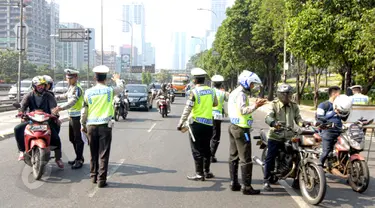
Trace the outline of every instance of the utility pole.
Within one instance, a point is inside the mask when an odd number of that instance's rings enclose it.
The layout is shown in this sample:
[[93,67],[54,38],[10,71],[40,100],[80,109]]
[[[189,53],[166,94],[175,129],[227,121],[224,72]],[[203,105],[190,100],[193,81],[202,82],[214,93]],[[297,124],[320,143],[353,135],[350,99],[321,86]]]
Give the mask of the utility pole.
[[24,15],[23,11],[24,7],[23,0],[20,0],[19,4],[20,10],[20,30],[17,29],[18,32],[19,30],[19,56],[18,75],[18,79],[17,84],[18,82],[17,91],[17,102],[20,103],[21,89],[21,71],[23,63],[23,56],[22,58],[24,48],[23,41],[24,37],[23,30],[24,29],[23,20]]
[[86,35],[85,39],[87,40],[87,52],[88,50],[87,54],[88,52],[87,56],[88,60],[87,58],[87,89],[89,89],[89,79],[90,63],[90,41],[92,38],[90,36],[91,31],[90,29],[86,29],[85,32],[85,37]]
[[103,43],[104,39],[103,34],[103,0],[101,0],[101,65],[104,65],[104,48]]

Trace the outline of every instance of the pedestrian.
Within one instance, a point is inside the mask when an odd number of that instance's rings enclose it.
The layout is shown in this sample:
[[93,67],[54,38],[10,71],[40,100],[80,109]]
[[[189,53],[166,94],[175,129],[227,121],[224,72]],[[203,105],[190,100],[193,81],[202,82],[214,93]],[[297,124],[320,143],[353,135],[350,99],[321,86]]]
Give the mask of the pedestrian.
[[207,178],[213,178],[214,176],[210,171],[210,159],[211,155],[210,148],[210,140],[212,136],[213,129],[212,108],[217,106],[218,102],[213,89],[204,85],[206,75],[207,75],[206,71],[200,68],[195,68],[191,70],[194,81],[195,87],[192,89],[178,125],[177,130],[181,131],[191,112],[192,122],[189,122],[190,134],[189,135],[192,153],[195,163],[195,168],[196,174],[191,176],[187,176],[188,180],[204,181]]
[[[295,124],[302,125],[310,125],[311,123],[303,120],[300,114],[300,111],[297,103],[293,102],[292,101],[293,90],[291,86],[287,84],[283,84],[278,87],[277,91],[277,95],[278,99],[272,102],[270,108],[271,108],[265,119],[266,124],[268,124],[271,128],[268,134],[268,142],[267,149],[268,147],[267,155],[265,160],[264,175],[264,191],[273,191],[272,187],[270,186],[272,174],[271,172],[274,170],[275,160],[278,154],[279,150],[284,148],[284,142],[291,139],[295,133],[288,130],[281,131],[278,129],[283,125],[289,127],[294,128]],[[298,179],[296,178],[293,183],[292,187],[299,187],[298,183]],[[279,130],[277,133],[276,130]]]
[[351,87],[352,93],[353,91],[353,95],[349,97],[352,99],[352,104],[355,105],[369,105],[369,97],[365,95],[362,94],[362,86],[360,85],[355,85]]
[[230,187],[232,191],[241,191],[241,186],[238,181],[238,170],[239,164],[241,165],[242,181],[243,181],[242,192],[245,195],[253,195],[260,194],[260,190],[253,189],[251,185],[252,179],[252,172],[253,168],[251,147],[250,132],[253,121],[252,114],[256,109],[265,104],[266,100],[264,99],[257,99],[253,105],[250,105],[250,91],[257,85],[261,85],[261,81],[255,73],[245,70],[238,77],[239,86],[230,94],[228,104],[228,112],[231,123],[229,127],[230,150],[229,163],[229,170],[231,181]]
[[84,143],[81,136],[81,121],[80,123],[81,115],[81,111],[83,103],[83,90],[78,81],[78,77],[79,71],[74,70],[70,69],[65,69],[64,71],[66,74],[66,79],[69,85],[68,91],[66,93],[56,96],[56,99],[67,99],[67,103],[57,107],[52,111],[56,114],[64,110],[68,110],[69,118],[69,141],[72,143],[76,156],[74,160],[68,162],[72,169],[78,169],[82,167],[84,162],[83,151],[84,153]]
[[101,188],[107,186],[106,178],[107,178],[108,165],[110,153],[112,137],[112,129],[114,122],[114,113],[113,100],[114,96],[121,93],[124,89],[123,82],[119,79],[120,75],[114,74],[112,79],[115,81],[117,86],[115,88],[109,87],[106,84],[107,73],[109,72],[109,67],[101,65],[94,68],[93,70],[97,82],[95,86],[85,91],[84,102],[81,117],[82,131],[88,134],[91,158],[90,159],[90,176],[93,183],[98,183],[98,187]]
[[215,75],[211,78],[218,102],[218,105],[215,107],[213,107],[213,133],[210,144],[211,152],[211,160],[212,164],[217,162],[217,158],[215,156],[217,150],[220,142],[221,132],[221,125],[223,118],[224,101],[228,101],[229,94],[224,91],[222,87],[222,83],[224,82],[224,77],[220,75]]

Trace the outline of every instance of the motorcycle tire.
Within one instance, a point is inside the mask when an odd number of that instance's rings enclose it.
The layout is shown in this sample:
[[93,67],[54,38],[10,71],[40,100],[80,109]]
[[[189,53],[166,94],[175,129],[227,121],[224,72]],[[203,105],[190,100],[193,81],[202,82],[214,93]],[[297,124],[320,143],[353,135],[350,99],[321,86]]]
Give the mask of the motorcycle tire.
[[165,117],[164,113],[164,109],[160,109],[160,113],[161,113],[163,119]]
[[[348,182],[354,192],[362,193],[366,191],[369,185],[370,179],[369,173],[369,169],[367,164],[365,161],[357,160],[353,160],[355,161],[351,161],[350,174],[348,181]],[[363,179],[362,183],[358,181],[358,179]],[[358,164],[358,168],[354,166]],[[360,184],[360,185],[357,184],[361,183]]]
[[[313,179],[314,183],[315,183],[317,180],[319,184],[313,184],[314,186],[315,187],[311,187],[311,184],[310,184],[306,184],[304,177],[303,171],[299,171],[298,180],[299,180],[300,190],[305,201],[313,205],[317,205],[322,202],[325,196],[327,188],[327,186],[325,174],[323,169],[322,166],[319,166],[313,163],[306,163],[305,165],[305,169],[307,172],[307,176],[309,177],[308,182],[309,183],[311,182],[311,174],[309,174],[309,171],[313,171],[315,172],[313,175],[318,178]],[[315,197],[310,195],[309,190],[316,187],[315,186],[319,186],[319,190]]]
[[37,147],[32,150],[32,156],[31,154],[32,160],[32,168],[33,176],[35,180],[40,180],[40,179],[44,173],[46,164],[49,160],[50,159],[45,157],[47,157],[47,149]]
[[115,113],[114,117],[115,121],[119,121],[120,114],[119,109],[120,108],[115,108],[115,110],[114,115]]
[[166,106],[163,110],[164,117],[167,117],[168,111]]
[[[268,148],[269,147],[265,147],[262,152],[261,160],[264,164],[266,159]],[[262,169],[263,173],[264,175],[264,165]]]

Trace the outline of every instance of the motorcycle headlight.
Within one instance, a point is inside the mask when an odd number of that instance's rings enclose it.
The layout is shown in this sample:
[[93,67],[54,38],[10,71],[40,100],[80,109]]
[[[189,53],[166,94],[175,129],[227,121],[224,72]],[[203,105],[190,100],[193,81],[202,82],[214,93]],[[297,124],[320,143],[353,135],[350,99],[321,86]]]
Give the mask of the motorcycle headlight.
[[140,98],[139,102],[140,101],[147,101],[147,97],[144,97]]
[[353,139],[349,139],[349,143],[351,147],[357,150],[361,150],[362,148],[361,147],[362,145],[358,142]]

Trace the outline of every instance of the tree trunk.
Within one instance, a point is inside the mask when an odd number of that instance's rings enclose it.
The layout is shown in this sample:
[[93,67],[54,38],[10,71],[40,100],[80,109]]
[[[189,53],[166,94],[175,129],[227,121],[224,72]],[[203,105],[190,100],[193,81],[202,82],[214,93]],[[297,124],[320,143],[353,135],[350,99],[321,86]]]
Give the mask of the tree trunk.
[[316,109],[319,103],[318,104],[319,100],[319,93],[320,83],[322,71],[323,70],[319,68],[316,72],[315,66],[314,68],[313,66],[314,76],[314,108]]
[[345,91],[351,86],[352,82],[351,84],[352,80],[352,70],[351,66],[347,66],[346,74],[345,81],[346,79],[345,83],[345,87],[344,89]]
[[268,80],[267,78],[268,84],[267,82],[268,90],[268,100],[271,101],[273,100],[274,96],[274,74],[271,72],[274,71],[270,69],[266,70],[268,71]]
[[299,104],[300,104],[300,73],[299,75],[300,69],[300,64],[299,59],[297,59],[297,63],[296,76],[296,98],[295,102]]
[[341,89],[344,90],[345,90],[345,72],[341,71],[339,73],[342,79],[340,80],[342,80],[341,83]]

